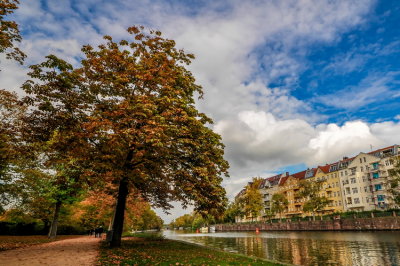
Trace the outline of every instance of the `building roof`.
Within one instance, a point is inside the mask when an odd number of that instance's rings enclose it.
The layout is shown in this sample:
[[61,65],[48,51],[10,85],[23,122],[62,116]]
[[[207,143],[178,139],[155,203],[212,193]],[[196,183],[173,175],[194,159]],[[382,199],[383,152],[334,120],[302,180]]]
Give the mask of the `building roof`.
[[300,179],[304,179],[306,175],[307,171],[308,170],[305,170],[291,175],[292,176],[295,178]]
[[323,166],[318,166],[317,168],[321,169],[321,171],[323,171],[325,173],[329,173],[330,167],[331,169],[331,164],[327,164]]
[[290,176],[285,176],[279,179],[279,183],[277,183],[281,186],[286,182],[289,177]]
[[[271,177],[266,178],[270,184],[271,186],[275,186],[278,185],[281,178],[284,177],[284,174],[278,174],[280,175],[276,175]],[[285,176],[288,176],[288,173],[286,173]]]

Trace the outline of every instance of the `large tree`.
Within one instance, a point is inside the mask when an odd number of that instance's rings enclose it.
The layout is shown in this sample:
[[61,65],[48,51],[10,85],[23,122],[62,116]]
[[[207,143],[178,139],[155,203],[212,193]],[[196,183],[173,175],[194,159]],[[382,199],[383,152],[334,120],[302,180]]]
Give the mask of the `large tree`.
[[24,174],[26,180],[30,180],[32,173],[36,173],[36,178],[48,183],[45,196],[55,206],[49,235],[50,239],[56,236],[59,214],[63,204],[68,204],[77,200],[79,195],[89,183],[84,172],[85,159],[78,155],[82,155],[87,141],[83,136],[82,122],[87,121],[88,111],[83,94],[79,91],[75,90],[77,82],[74,78],[72,66],[64,61],[50,54],[45,62],[32,66],[29,75],[32,79],[25,82],[23,88],[27,95],[22,102],[28,105],[29,109],[23,120],[22,135],[25,146],[29,147],[33,162],[31,167]]
[[225,191],[221,186],[223,175],[227,175],[228,164],[223,158],[223,146],[220,136],[213,132],[209,126],[213,121],[195,108],[194,95],[202,96],[202,88],[195,83],[194,75],[185,68],[193,56],[175,48],[175,42],[161,37],[161,32],[147,31],[143,28],[131,27],[127,31],[134,36],[132,41],[115,41],[109,36],[105,36],[106,43],[101,45],[96,49],[88,45],[83,47],[84,58],[81,67],[75,70],[67,63],[53,56],[49,56],[47,61],[42,64],[32,67],[31,77],[40,81],[28,81],[23,87],[30,96],[25,100],[33,106],[30,118],[32,130],[30,135],[33,140],[46,143],[48,160],[52,165],[60,167],[55,170],[60,181],[67,178],[72,170],[85,170],[72,178],[73,184],[80,184],[83,180],[91,186],[118,187],[111,246],[119,246],[123,229],[124,214],[128,193],[134,193],[157,207],[167,210],[171,208],[171,201],[181,201],[184,207],[192,203],[195,210],[207,214],[215,214],[222,211],[226,204]]
[[6,57],[9,59],[13,59],[17,61],[22,64],[25,57],[25,55],[19,48],[15,46],[16,42],[21,42],[21,36],[18,28],[18,24],[14,21],[4,19],[6,16],[13,13],[17,9],[19,4],[18,0],[1,0],[0,3],[0,53],[6,53]]
[[93,156],[99,164],[92,165],[97,172],[113,172],[106,176],[108,182],[113,182],[119,185],[111,246],[120,246],[126,199],[130,192],[135,192],[155,206],[168,210],[172,207],[170,201],[181,201],[183,205],[193,204],[196,211],[209,213],[223,211],[226,204],[225,191],[221,186],[222,176],[227,174],[228,163],[223,159],[223,146],[220,136],[214,133],[207,125],[212,123],[211,119],[195,108],[194,94],[202,95],[202,88],[195,83],[193,75],[185,67],[194,56],[175,48],[175,42],[161,37],[161,32],[147,31],[143,28],[131,27],[127,31],[133,35],[133,40],[116,42],[109,36],[104,36],[107,42],[96,49],[86,45],[83,50],[85,57],[78,72],[82,90],[93,100],[93,110],[89,122],[84,125],[90,139],[94,139]]

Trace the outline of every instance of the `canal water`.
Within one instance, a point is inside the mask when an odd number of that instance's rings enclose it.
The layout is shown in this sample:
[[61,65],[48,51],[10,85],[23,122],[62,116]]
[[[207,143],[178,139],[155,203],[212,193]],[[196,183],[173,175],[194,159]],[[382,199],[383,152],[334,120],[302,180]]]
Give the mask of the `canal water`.
[[376,266],[391,265],[400,265],[400,232],[396,231],[353,232],[261,232],[257,234],[254,232],[231,232],[200,234],[196,233],[188,233],[176,231],[165,231],[164,234],[167,238],[186,241],[231,252],[254,256],[278,261],[291,264],[302,265],[370,265]]

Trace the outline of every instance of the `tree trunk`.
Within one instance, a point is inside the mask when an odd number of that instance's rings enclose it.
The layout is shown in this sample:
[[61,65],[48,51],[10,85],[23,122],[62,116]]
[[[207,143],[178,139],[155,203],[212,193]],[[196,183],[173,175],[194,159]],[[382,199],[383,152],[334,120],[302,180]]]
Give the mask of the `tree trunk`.
[[57,201],[55,207],[53,219],[51,224],[48,236],[48,238],[50,238],[52,239],[56,237],[57,233],[57,229],[59,214],[61,207],[62,203],[61,201]]
[[126,202],[128,194],[128,182],[126,177],[125,177],[120,181],[117,202],[117,204],[115,210],[114,218],[112,228],[113,231],[112,236],[110,243],[110,247],[117,247],[121,246],[121,239],[123,230],[124,218],[124,217]]

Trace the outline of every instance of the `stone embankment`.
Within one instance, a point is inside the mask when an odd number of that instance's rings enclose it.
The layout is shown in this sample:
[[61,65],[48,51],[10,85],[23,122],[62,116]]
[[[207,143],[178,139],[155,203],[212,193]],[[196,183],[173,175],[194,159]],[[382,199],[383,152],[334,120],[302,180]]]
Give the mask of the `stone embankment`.
[[354,231],[383,230],[400,230],[400,217],[377,217],[373,218],[365,218],[343,219],[330,220],[302,221],[288,221],[272,223],[264,222],[266,223],[237,224],[225,224],[215,225],[215,230],[218,232],[233,231],[257,231],[257,227],[259,231]]

